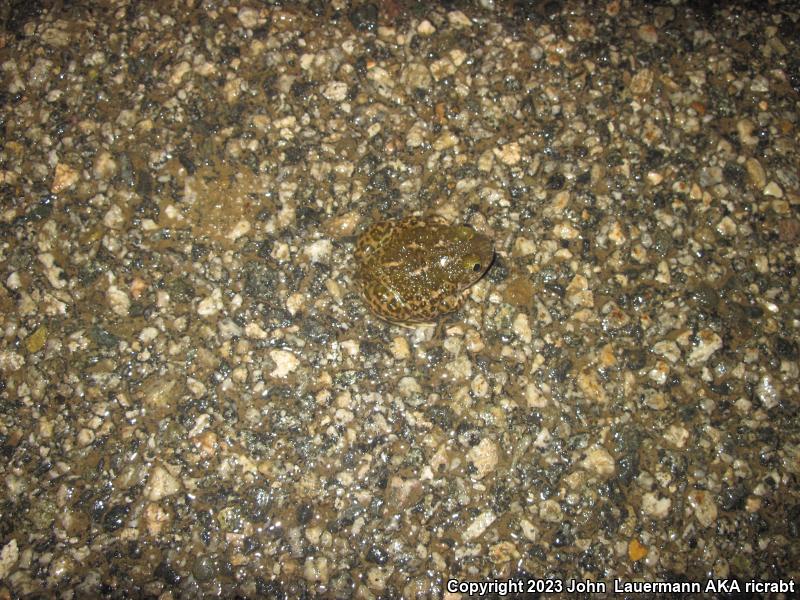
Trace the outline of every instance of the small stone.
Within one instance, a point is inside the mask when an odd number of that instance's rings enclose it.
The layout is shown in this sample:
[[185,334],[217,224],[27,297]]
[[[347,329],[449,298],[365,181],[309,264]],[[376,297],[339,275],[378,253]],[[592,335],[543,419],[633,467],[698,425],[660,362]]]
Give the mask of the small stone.
[[732,237],[736,234],[737,230],[737,225],[735,221],[729,216],[724,216],[718,223],[716,227],[717,232],[726,237]]
[[94,432],[90,429],[86,428],[82,428],[79,432],[77,438],[78,445],[82,447],[86,447],[95,441],[96,437]]
[[544,408],[547,404],[547,399],[541,392],[537,385],[533,383],[528,383],[525,388],[525,395],[527,406],[531,408]]
[[303,566],[303,576],[308,581],[312,581],[327,582],[329,577],[328,570],[328,559],[322,556],[313,557],[309,556]]
[[691,367],[699,365],[707,361],[711,355],[722,347],[722,340],[719,335],[707,328],[700,331],[697,336],[698,340],[697,344],[690,354],[687,360],[687,364]]
[[758,142],[758,138],[751,134],[755,128],[754,123],[748,119],[740,119],[737,123],[737,130],[740,141],[743,145],[750,146],[755,146]]
[[430,71],[424,64],[418,63],[411,63],[406,66],[403,72],[403,79],[406,87],[412,90],[420,89],[425,90],[429,89],[432,83],[432,77]]
[[658,385],[663,385],[666,383],[670,370],[666,362],[662,360],[658,360],[652,369],[648,373],[649,377]]
[[494,164],[494,153],[489,150],[485,150],[478,159],[477,166],[479,170],[486,173],[490,171]]
[[703,490],[694,490],[688,494],[688,501],[694,512],[696,519],[701,526],[706,528],[715,524],[717,520],[718,510],[711,494]]
[[272,377],[283,378],[296,370],[299,365],[299,361],[293,353],[289,351],[276,349],[270,351],[270,358],[275,362],[276,367],[270,374]]
[[581,464],[585,469],[592,472],[601,477],[609,477],[615,473],[615,460],[605,448],[598,446],[588,450],[586,457]]
[[780,401],[780,396],[778,390],[775,385],[772,378],[768,375],[764,375],[758,382],[755,389],[756,396],[761,402],[764,407],[768,410],[778,405]]
[[557,500],[551,499],[541,502],[539,509],[539,515],[542,520],[552,523],[560,523],[563,517],[563,513]]
[[117,170],[117,165],[109,151],[101,151],[95,158],[93,169],[94,177],[100,180],[108,180],[116,174]]
[[121,229],[124,222],[124,215],[122,209],[117,205],[112,205],[106,213],[103,219],[103,222],[106,227],[117,230]]
[[400,379],[398,383],[398,391],[402,397],[407,398],[422,392],[422,389],[416,379],[411,376],[407,376]]
[[426,130],[424,125],[415,123],[409,130],[406,139],[406,144],[411,148],[416,148],[421,146],[425,143],[426,135]]
[[213,316],[223,309],[222,294],[220,288],[215,288],[210,295],[205,298],[198,303],[197,311],[200,316],[206,317]]
[[304,255],[313,263],[327,263],[329,260],[333,249],[331,240],[325,239],[320,239],[306,246],[304,250]]
[[535,253],[537,249],[537,245],[533,240],[519,236],[515,241],[512,251],[512,257],[516,258],[530,255]]
[[520,555],[516,547],[512,542],[504,541],[491,546],[489,550],[489,556],[491,561],[495,564],[507,563],[513,559],[518,559]]
[[522,341],[528,344],[532,341],[532,333],[527,315],[519,312],[515,318],[512,326],[515,333]]
[[267,332],[256,322],[250,322],[245,325],[244,333],[248,338],[253,339],[262,340],[267,338],[268,336]]
[[435,81],[440,81],[447,77],[454,75],[456,71],[456,66],[449,57],[445,57],[434,61],[430,64],[430,73]]
[[152,375],[143,382],[141,387],[142,401],[145,406],[159,413],[163,413],[170,412],[174,407],[182,391],[176,379],[166,376]]
[[217,564],[214,559],[207,555],[201,555],[196,557],[192,566],[192,574],[197,581],[204,582],[212,580],[217,575]]
[[55,262],[55,256],[49,252],[44,252],[37,255],[38,260],[45,266],[45,273],[48,281],[54,288],[59,289],[63,288],[66,284],[66,281],[63,270]]
[[750,88],[753,92],[761,93],[765,93],[769,92],[769,83],[766,77],[762,75],[758,75],[753,77]]
[[472,26],[472,22],[463,12],[456,10],[448,13],[448,21],[455,29],[459,29],[468,28]]
[[50,188],[52,193],[59,193],[69,188],[77,182],[79,175],[78,171],[64,163],[58,163],[55,168],[55,174]]
[[437,151],[443,151],[455,147],[459,142],[458,136],[453,132],[449,130],[445,130],[433,143],[433,148]]
[[651,90],[654,78],[653,73],[649,68],[642,68],[636,72],[630,80],[629,87],[631,93],[642,96],[648,94]]
[[115,285],[110,285],[106,293],[106,298],[113,312],[120,316],[127,316],[130,308],[130,299],[125,291],[122,290]]
[[529,520],[524,518],[520,520],[520,527],[524,536],[530,541],[536,542],[539,537],[539,529]]
[[628,549],[628,555],[630,560],[635,562],[640,560],[646,557],[648,552],[647,548],[640,543],[637,539],[634,539],[629,542]]
[[257,27],[258,23],[258,11],[250,7],[241,7],[238,13],[238,18],[243,27],[250,29]]
[[246,219],[242,219],[236,223],[226,236],[229,240],[234,241],[247,234],[251,229],[251,222]]
[[153,502],[157,502],[166,497],[171,496],[179,492],[182,488],[181,482],[162,466],[158,465],[152,468],[145,487],[145,496]]
[[327,99],[334,102],[343,102],[347,97],[348,91],[348,87],[346,83],[339,81],[335,81],[327,84],[322,91],[323,96]]
[[422,36],[425,37],[429,36],[436,32],[436,28],[432,25],[430,21],[424,18],[417,27],[417,33]]
[[385,96],[390,96],[395,85],[395,79],[387,70],[378,66],[376,66],[368,70],[367,75],[367,79],[376,85],[380,93]]
[[680,357],[680,350],[677,344],[671,340],[664,340],[657,343],[652,347],[652,352],[667,358],[670,362],[675,363]]
[[518,164],[521,159],[521,152],[519,144],[516,142],[512,142],[495,149],[495,154],[499,159],[502,162],[507,165],[512,166]]
[[396,360],[407,360],[410,355],[410,348],[407,339],[403,336],[395,336],[392,341],[391,351]]
[[152,536],[160,534],[171,519],[170,513],[168,512],[157,503],[151,502],[144,508],[144,516],[145,526],[148,534]]
[[587,399],[595,403],[604,404],[608,403],[608,396],[595,369],[589,367],[585,367],[579,373],[577,379],[578,387]]
[[749,180],[752,186],[757,189],[763,189],[766,184],[766,177],[765,172],[759,161],[752,157],[747,159],[745,164]]
[[149,344],[158,336],[159,332],[158,328],[151,326],[143,328],[138,337],[141,342],[145,344]]
[[770,196],[778,198],[783,198],[783,191],[778,184],[773,181],[770,181],[763,190],[764,195]]
[[2,551],[0,551],[0,580],[5,581],[19,557],[18,545],[17,544],[16,539],[12,539],[4,545]]
[[671,499],[664,497],[659,498],[654,492],[648,492],[642,495],[642,509],[645,514],[653,518],[662,519],[668,516],[671,506]]
[[658,34],[656,29],[653,25],[649,24],[640,25],[637,31],[639,38],[643,41],[650,44],[654,44],[658,43]]
[[573,240],[578,238],[580,234],[580,231],[567,222],[562,222],[555,225],[552,231],[554,236],[563,240]]
[[74,560],[71,556],[65,555],[59,555],[50,562],[48,572],[50,581],[55,582],[70,576],[75,569],[76,565]]
[[567,299],[571,305],[576,307],[591,308],[594,306],[594,299],[593,292],[588,287],[588,281],[585,276],[578,274],[572,280],[566,288]]
[[499,450],[496,444],[487,438],[483,438],[478,445],[472,447],[467,454],[468,459],[473,463],[477,470],[475,477],[480,480],[495,470],[499,459]]
[[470,541],[482,535],[486,530],[497,518],[494,512],[490,511],[485,511],[476,517],[463,533],[461,538],[465,541]]
[[680,448],[684,448],[689,437],[689,432],[685,427],[677,425],[671,425],[664,435],[664,439],[676,447]]
[[650,184],[654,186],[658,185],[662,182],[664,178],[662,174],[654,171],[650,171],[647,175],[647,179]]
[[37,328],[26,340],[26,348],[29,353],[33,354],[41,350],[44,346],[47,340],[48,330],[46,326],[42,325]]

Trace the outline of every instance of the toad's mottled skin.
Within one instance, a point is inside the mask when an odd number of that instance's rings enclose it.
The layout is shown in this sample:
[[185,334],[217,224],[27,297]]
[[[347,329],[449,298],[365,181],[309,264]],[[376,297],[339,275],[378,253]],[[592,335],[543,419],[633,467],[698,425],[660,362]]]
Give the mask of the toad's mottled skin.
[[390,322],[403,325],[430,323],[443,314],[457,310],[465,300],[468,288],[478,281],[488,269],[493,259],[494,253],[492,240],[466,226],[450,225],[439,216],[426,217],[411,217],[374,223],[358,238],[355,255],[357,267],[356,276],[365,301],[375,314]]

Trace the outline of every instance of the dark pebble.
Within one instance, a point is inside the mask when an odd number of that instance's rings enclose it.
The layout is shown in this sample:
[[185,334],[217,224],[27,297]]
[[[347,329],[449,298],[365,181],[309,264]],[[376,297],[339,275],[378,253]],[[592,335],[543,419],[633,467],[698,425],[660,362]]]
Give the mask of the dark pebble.
[[350,22],[357,31],[374,33],[377,29],[378,21],[378,9],[376,5],[372,3],[367,3],[359,5],[351,11],[349,15]]
[[129,511],[129,507],[122,505],[115,505],[108,511],[103,519],[103,526],[106,532],[112,532],[121,528],[124,524]]
[[168,585],[172,586],[176,586],[180,584],[182,578],[166,561],[162,561],[156,568],[154,572],[154,576]]
[[387,554],[386,550],[377,546],[372,546],[368,551],[366,555],[366,560],[379,565],[383,565],[387,563],[389,559],[388,552]]
[[775,339],[774,348],[775,346],[775,351],[780,358],[788,360],[794,360],[798,358],[798,343],[780,336]]
[[192,567],[192,573],[195,579],[199,582],[204,582],[213,579],[217,572],[216,561],[211,557],[203,555],[204,556],[198,556],[195,560]]

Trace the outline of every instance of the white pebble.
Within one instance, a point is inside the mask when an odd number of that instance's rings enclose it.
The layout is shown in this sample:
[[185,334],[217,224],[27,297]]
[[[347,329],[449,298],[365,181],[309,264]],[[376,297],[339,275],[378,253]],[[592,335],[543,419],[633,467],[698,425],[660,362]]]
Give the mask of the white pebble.
[[284,350],[275,349],[270,351],[270,358],[275,362],[276,367],[270,374],[272,377],[283,378],[292,372],[296,370],[299,364],[298,360],[292,352]]

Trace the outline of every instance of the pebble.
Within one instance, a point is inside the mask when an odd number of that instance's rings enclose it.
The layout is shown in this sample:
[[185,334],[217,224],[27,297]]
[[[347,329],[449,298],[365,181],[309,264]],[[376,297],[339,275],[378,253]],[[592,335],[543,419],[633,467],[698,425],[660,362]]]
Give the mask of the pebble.
[[250,29],[254,29],[258,25],[259,19],[258,11],[256,9],[249,7],[241,7],[238,12],[238,18],[243,27]]
[[649,44],[658,44],[658,34],[656,29],[653,25],[649,24],[640,25],[637,32],[640,39],[645,42]]
[[722,339],[713,331],[709,329],[702,329],[697,336],[697,343],[690,353],[687,359],[687,365],[693,367],[706,362],[712,354],[722,348]]
[[10,574],[13,567],[17,562],[19,558],[19,552],[16,540],[13,538],[5,544],[0,552],[0,580],[4,580]]
[[586,469],[594,474],[605,478],[613,475],[615,471],[615,461],[606,449],[601,447],[596,447],[589,450],[581,464]]
[[778,198],[783,198],[783,191],[779,185],[772,181],[770,181],[763,190],[764,195],[773,197]]
[[128,315],[130,308],[131,301],[127,293],[115,285],[111,285],[107,290],[106,295],[107,302],[114,313],[123,317]]
[[278,349],[269,351],[270,357],[276,365],[275,369],[270,374],[271,377],[280,378],[284,378],[295,371],[299,366],[299,361],[296,356],[292,352],[285,350],[276,350]]
[[641,68],[633,76],[629,84],[630,92],[636,95],[644,96],[650,94],[654,79],[653,72],[647,68]]
[[222,293],[219,288],[215,288],[212,292],[198,303],[197,312],[201,317],[210,317],[215,315],[224,308],[222,300]]
[[422,36],[428,37],[432,35],[436,32],[436,28],[432,25],[430,21],[424,18],[417,26],[417,33]]
[[463,29],[472,27],[472,22],[463,12],[459,11],[450,11],[447,16],[450,25],[457,29]]
[[664,519],[669,515],[672,502],[668,497],[660,497],[656,494],[652,492],[648,492],[642,495],[642,503],[641,505],[643,513],[648,516],[655,519]]
[[757,189],[763,189],[766,185],[766,175],[764,170],[760,163],[757,159],[750,157],[745,162],[749,180],[752,186]]
[[79,175],[78,171],[67,164],[59,162],[56,166],[50,189],[51,193],[58,194],[70,188],[78,181]]
[[327,99],[334,102],[342,102],[347,98],[348,92],[348,87],[345,82],[335,81],[326,85],[322,92],[323,96]]
[[511,166],[518,164],[521,159],[521,150],[520,145],[516,142],[510,142],[512,143],[505,144],[496,149],[495,150],[495,154],[500,161],[505,164]]
[[488,475],[494,472],[497,466],[499,459],[499,450],[496,444],[487,438],[483,438],[477,445],[472,447],[467,454],[468,458],[473,464],[477,471],[474,477],[479,480],[483,479]]
[[688,494],[688,501],[700,526],[706,528],[716,524],[718,516],[718,510],[711,494],[703,490],[694,490]]
[[461,537],[466,543],[479,537],[494,523],[497,517],[493,511],[484,511],[477,516],[467,527],[463,532]]
[[181,491],[182,487],[181,481],[172,475],[168,470],[161,466],[156,465],[150,471],[145,488],[145,495],[151,502],[157,502],[163,499],[174,495]]

